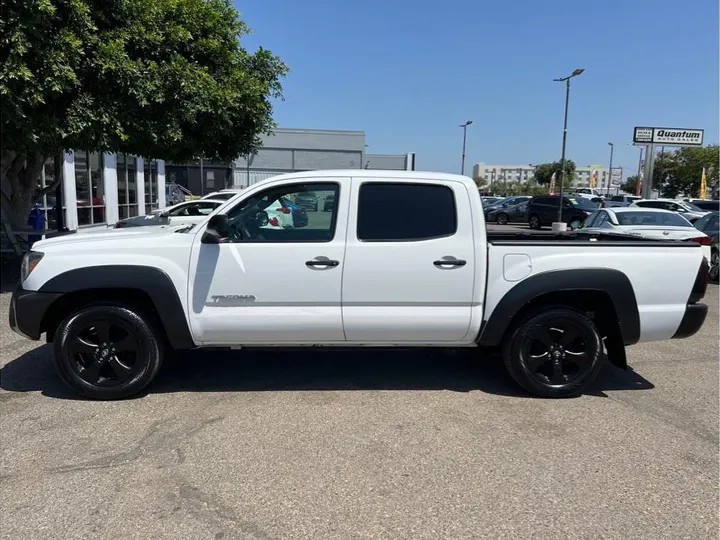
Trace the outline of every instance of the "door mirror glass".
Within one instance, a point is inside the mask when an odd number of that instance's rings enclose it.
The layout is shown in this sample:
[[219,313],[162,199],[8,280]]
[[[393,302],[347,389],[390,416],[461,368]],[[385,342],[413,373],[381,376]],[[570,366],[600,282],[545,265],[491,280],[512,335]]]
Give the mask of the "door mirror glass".
[[229,235],[230,228],[227,215],[223,214],[219,214],[210,218],[206,230],[203,235],[201,241],[203,243],[217,244],[226,241]]

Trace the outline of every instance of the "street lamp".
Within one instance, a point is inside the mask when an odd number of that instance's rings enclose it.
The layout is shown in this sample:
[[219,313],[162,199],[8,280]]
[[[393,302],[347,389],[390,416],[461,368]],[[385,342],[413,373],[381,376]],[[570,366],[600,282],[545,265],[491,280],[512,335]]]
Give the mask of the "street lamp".
[[563,195],[566,161],[566,149],[567,129],[568,111],[570,88],[570,79],[584,73],[584,68],[578,68],[573,71],[571,75],[565,77],[553,79],[556,82],[566,82],[566,91],[564,115],[563,140],[562,145],[561,167],[559,200],[558,207],[558,223],[562,222]]
[[614,144],[611,142],[606,143],[610,146],[610,153],[609,172],[607,188],[607,194],[609,195],[612,182],[612,166],[613,158]]
[[635,195],[639,195],[638,187],[642,186],[641,185],[642,174],[643,174],[641,169],[642,165],[643,157],[643,147],[641,146],[639,147],[640,151],[638,165],[636,181],[636,191]]
[[466,148],[466,139],[467,127],[473,123],[473,120],[469,120],[459,126],[463,129],[463,137],[462,154],[461,171],[461,175],[464,175],[465,152]]

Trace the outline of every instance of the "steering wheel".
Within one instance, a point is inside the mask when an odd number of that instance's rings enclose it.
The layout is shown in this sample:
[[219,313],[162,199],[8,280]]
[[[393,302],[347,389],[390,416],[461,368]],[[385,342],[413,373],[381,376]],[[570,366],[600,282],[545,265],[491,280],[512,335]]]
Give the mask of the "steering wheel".
[[241,230],[239,232],[234,226],[230,226],[228,236],[228,240],[233,243],[241,242],[244,237],[243,227],[240,227]]
[[259,212],[256,206],[244,210],[236,219],[234,224],[230,226],[230,230],[227,238],[232,242],[237,242],[259,240],[267,239],[261,234],[262,229],[255,219]]

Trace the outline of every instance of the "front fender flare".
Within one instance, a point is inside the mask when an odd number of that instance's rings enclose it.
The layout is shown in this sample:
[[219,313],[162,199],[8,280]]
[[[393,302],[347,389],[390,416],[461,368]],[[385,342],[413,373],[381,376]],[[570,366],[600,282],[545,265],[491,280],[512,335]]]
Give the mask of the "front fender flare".
[[133,289],[142,291],[149,296],[159,316],[169,342],[175,349],[187,349],[195,346],[180,298],[171,278],[163,271],[155,267],[136,265],[100,265],[80,268],[64,272],[48,280],[38,291],[42,293],[68,293],[98,289]]

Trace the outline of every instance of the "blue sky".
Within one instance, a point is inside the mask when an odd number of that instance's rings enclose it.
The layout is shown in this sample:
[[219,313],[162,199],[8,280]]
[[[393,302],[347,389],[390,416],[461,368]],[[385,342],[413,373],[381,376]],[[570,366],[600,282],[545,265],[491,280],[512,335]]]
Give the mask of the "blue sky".
[[587,71],[572,81],[567,154],[580,165],[607,164],[609,156],[608,140],[615,143],[614,166],[624,166],[631,175],[637,166],[639,149],[630,145],[633,125],[704,128],[706,143],[718,143],[718,0],[526,0],[485,2],[466,0],[439,2],[399,0],[352,2],[345,0],[251,0],[235,3],[254,33],[242,42],[251,51],[261,45],[281,57],[292,70],[284,83],[285,101],[277,103],[274,116],[280,127],[364,130],[369,153],[417,153],[417,169],[459,173],[462,139],[461,122],[469,119],[466,174],[474,163],[537,163],[560,159],[565,86],[551,79],[569,74],[579,66]]

